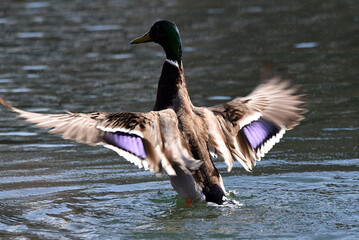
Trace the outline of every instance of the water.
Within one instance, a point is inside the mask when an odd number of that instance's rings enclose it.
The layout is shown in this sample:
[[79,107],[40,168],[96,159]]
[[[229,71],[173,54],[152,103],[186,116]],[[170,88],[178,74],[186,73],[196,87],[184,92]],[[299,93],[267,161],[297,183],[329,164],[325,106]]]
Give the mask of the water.
[[165,18],[176,22],[180,30],[184,47],[184,66],[192,101],[198,106],[218,104],[239,95],[245,95],[259,83],[262,65],[272,65],[296,78],[295,82],[303,85],[302,92],[308,94],[309,112],[301,125],[286,134],[284,139],[249,174],[236,163],[232,171],[227,174],[225,163],[216,161],[231,199],[240,203],[222,206],[198,204],[188,209],[172,189],[166,176],[159,178],[132,165],[107,149],[87,146],[64,140],[15,119],[15,115],[0,107],[0,239],[117,239],[177,238],[310,239],[357,239],[359,235],[359,160],[358,156],[359,114],[359,33],[359,3],[350,0],[310,1],[213,1],[136,1],[21,1],[2,0],[0,8],[0,95],[18,107],[32,111],[58,113],[68,110],[73,112],[114,111],[148,111],[153,107],[155,93],[164,55],[160,47],[153,44],[130,46],[129,41],[145,32],[156,19]]

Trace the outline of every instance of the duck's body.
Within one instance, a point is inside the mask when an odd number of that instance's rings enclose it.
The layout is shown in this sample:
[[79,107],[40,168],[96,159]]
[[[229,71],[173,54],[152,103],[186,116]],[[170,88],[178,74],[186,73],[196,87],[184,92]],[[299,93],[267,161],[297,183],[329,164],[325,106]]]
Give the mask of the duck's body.
[[[207,144],[209,136],[205,128],[207,119],[203,117],[205,114],[205,108],[198,108],[193,106],[188,93],[184,75],[183,68],[177,61],[167,59],[163,66],[159,82],[156,102],[153,111],[167,110],[176,116],[177,120],[177,126],[186,142],[188,150],[193,158],[202,160],[200,168],[192,170],[173,165],[176,175],[170,175],[170,180],[173,187],[179,194],[182,198],[187,199],[206,200],[221,203],[224,195],[224,188],[222,180],[210,157],[208,150]],[[166,140],[172,137],[165,136]]]
[[109,113],[76,114],[72,113],[62,114],[41,114],[28,112],[15,108],[0,98],[0,103],[10,108],[31,123],[36,123],[38,127],[51,128],[51,133],[61,134],[65,139],[71,139],[92,145],[102,145],[115,151],[138,166],[159,173],[165,171],[169,176],[173,187],[180,195],[190,203],[190,199],[210,201],[221,204],[225,195],[225,191],[222,179],[211,159],[211,154],[215,153],[225,161],[230,172],[233,162],[233,157],[240,162],[246,170],[250,170],[253,164],[265,155],[283,135],[285,131],[290,129],[304,118],[300,115],[306,111],[300,107],[304,104],[301,95],[294,95],[298,88],[289,88],[288,81],[281,81],[277,79],[272,79],[262,84],[246,98],[237,98],[227,103],[215,106],[210,108],[193,106],[187,90],[181,58],[182,56],[181,43],[178,30],[174,24],[167,21],[159,21],[154,24],[149,32],[131,43],[140,43],[153,41],[161,45],[165,50],[167,59],[164,64],[159,82],[156,102],[153,111],[146,113]]

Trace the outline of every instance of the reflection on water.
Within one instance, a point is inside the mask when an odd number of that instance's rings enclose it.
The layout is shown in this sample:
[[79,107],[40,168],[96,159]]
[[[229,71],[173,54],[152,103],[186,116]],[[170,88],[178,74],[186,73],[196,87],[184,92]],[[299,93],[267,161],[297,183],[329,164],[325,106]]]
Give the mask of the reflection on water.
[[359,105],[358,67],[359,61],[358,42],[359,4],[349,1],[265,1],[176,1],[172,0],[151,2],[106,0],[101,2],[77,1],[16,1],[4,0],[0,12],[0,95],[18,107],[33,111],[57,113],[68,110],[73,112],[114,111],[147,111],[153,107],[155,93],[164,55],[160,47],[153,44],[130,46],[129,41],[145,31],[156,19],[165,18],[176,22],[180,29],[184,48],[184,66],[192,101],[197,105],[214,105],[247,93],[259,83],[261,65],[268,63],[296,78],[296,82],[303,85],[303,93],[308,94],[309,112],[305,121],[290,133],[258,164],[252,173],[245,172],[238,164],[227,174],[225,164],[218,160],[216,164],[223,175],[230,200],[241,204],[220,206],[199,204],[189,209],[172,189],[166,176],[159,178],[134,166],[107,150],[66,141],[14,119],[14,115],[0,107],[0,236],[4,238],[54,239],[163,238],[283,238],[354,239],[358,237],[359,227],[358,163]]

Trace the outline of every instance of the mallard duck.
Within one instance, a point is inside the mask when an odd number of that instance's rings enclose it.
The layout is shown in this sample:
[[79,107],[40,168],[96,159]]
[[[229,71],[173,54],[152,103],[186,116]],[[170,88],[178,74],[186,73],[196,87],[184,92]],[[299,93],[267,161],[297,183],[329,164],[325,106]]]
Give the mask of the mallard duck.
[[301,107],[305,104],[302,95],[297,94],[298,87],[291,87],[290,82],[279,78],[270,79],[262,83],[251,93],[245,97],[238,97],[228,102],[210,107],[196,107],[192,104],[187,90],[182,63],[182,51],[180,34],[175,24],[165,20],[161,20],[154,23],[148,32],[142,36],[133,40],[131,44],[150,42],[158,43],[166,53],[166,59],[163,65],[158,85],[157,97],[153,110],[145,113],[133,112],[104,113],[100,112],[86,114],[82,113],[47,114],[24,111],[14,107],[0,97],[0,102],[30,123],[34,123],[38,127],[51,129],[49,133],[60,134],[64,138],[91,145],[100,145],[113,150],[129,161],[140,167],[158,174],[166,172],[174,189],[190,206],[193,201],[204,201],[222,204],[225,198],[226,193],[221,176],[212,161],[212,157],[216,155],[223,159],[227,166],[227,170],[231,171],[235,159],[248,171],[280,140],[285,132],[291,129],[305,118],[301,115],[307,111]]

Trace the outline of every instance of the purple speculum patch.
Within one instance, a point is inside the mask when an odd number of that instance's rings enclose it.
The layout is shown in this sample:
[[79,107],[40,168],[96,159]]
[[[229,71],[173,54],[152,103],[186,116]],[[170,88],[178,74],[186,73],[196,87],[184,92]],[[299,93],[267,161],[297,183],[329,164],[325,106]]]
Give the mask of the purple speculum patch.
[[104,140],[108,143],[112,145],[128,152],[140,158],[145,159],[146,155],[143,143],[141,137],[138,136],[134,134],[126,133],[118,131],[116,132],[105,132],[104,136]]
[[275,125],[268,121],[262,118],[260,118],[260,119],[249,124],[242,128],[249,142],[253,149],[257,149],[260,145],[273,136],[279,132],[279,130]]

